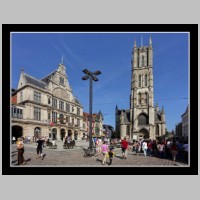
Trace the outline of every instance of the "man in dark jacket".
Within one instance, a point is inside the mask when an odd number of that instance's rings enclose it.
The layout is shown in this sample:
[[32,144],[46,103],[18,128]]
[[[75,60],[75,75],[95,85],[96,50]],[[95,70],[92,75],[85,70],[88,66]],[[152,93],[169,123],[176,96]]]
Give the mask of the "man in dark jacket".
[[42,158],[43,161],[44,156],[42,152],[43,148],[43,145],[45,140],[40,137],[39,138],[36,142],[37,142],[37,149],[36,149],[38,157],[36,158]]

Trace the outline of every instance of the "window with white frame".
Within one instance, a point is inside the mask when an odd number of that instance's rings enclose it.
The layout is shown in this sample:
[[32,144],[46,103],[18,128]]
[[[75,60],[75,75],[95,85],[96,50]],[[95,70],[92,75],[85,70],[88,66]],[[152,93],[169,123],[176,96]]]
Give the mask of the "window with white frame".
[[57,108],[57,99],[53,98],[52,99],[52,106],[53,108]]
[[59,103],[59,109],[63,111],[64,109],[64,102],[60,100]]
[[57,122],[57,113],[56,112],[52,112],[52,122]]
[[34,120],[40,121],[41,119],[41,108],[35,107],[34,108]]
[[39,103],[41,103],[41,93],[34,91],[34,102]]
[[23,110],[19,108],[13,107],[12,108],[12,116],[13,118],[17,118],[22,119],[23,117]]
[[70,112],[70,104],[66,103],[66,112]]

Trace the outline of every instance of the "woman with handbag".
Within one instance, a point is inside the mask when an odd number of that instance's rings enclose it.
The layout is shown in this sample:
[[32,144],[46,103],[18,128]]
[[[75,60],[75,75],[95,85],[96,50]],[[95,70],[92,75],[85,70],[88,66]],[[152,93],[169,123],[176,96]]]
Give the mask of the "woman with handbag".
[[26,162],[23,155],[24,153],[24,146],[22,138],[18,138],[17,148],[18,150],[18,165],[22,165],[26,164]]

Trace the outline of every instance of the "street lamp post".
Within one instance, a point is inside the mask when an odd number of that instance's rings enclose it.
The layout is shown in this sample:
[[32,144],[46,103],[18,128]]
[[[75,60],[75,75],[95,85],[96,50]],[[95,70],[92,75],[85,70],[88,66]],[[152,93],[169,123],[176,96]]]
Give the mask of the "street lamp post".
[[82,79],[82,80],[86,80],[89,79],[89,85],[90,83],[89,90],[89,111],[90,119],[89,123],[90,121],[89,125],[90,123],[89,127],[90,125],[89,130],[89,146],[91,150],[92,148],[92,81],[95,80],[93,81],[98,81],[98,77],[97,79],[96,75],[100,75],[102,73],[98,70],[94,72],[90,72],[89,70],[85,69],[83,71],[86,75],[87,76],[83,76]]

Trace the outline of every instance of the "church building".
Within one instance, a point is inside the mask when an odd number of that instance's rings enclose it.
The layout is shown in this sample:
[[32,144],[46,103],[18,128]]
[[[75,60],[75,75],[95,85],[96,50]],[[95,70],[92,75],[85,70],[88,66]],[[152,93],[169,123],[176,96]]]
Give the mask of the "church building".
[[136,39],[134,42],[134,47],[132,53],[132,60],[131,64],[132,68],[131,77],[131,84],[130,105],[130,109],[120,110],[116,105],[115,113],[116,127],[116,131],[119,132],[121,137],[126,137],[137,140],[141,138],[145,138],[154,139],[165,134],[166,125],[164,109],[162,105],[162,108],[160,112],[158,104],[154,107],[154,97],[153,60],[153,50],[152,39],[150,35],[149,42],[149,46],[143,46],[137,47]]

